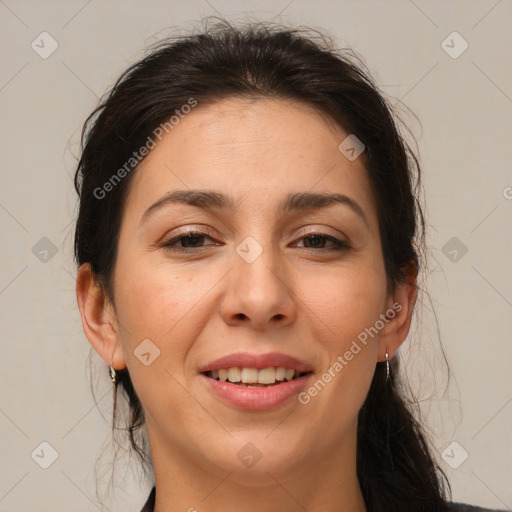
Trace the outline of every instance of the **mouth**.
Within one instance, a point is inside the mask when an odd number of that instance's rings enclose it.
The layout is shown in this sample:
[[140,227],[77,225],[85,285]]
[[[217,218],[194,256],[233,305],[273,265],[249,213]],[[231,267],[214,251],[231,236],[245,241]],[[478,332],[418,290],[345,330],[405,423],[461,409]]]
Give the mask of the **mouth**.
[[313,369],[307,363],[287,354],[275,352],[260,354],[253,354],[245,352],[240,352],[222,357],[199,368],[198,371],[207,393],[224,404],[239,410],[258,412],[272,410],[284,405],[292,403],[293,397],[298,395],[305,387],[313,374]]
[[237,410],[254,413],[274,410],[287,404],[293,404],[293,400],[306,386],[313,375],[312,371],[301,372],[291,368],[281,367],[252,368],[248,367],[231,367],[205,371],[199,374],[205,386],[205,390],[222,403]]
[[202,372],[202,374],[211,379],[221,382],[226,382],[237,386],[249,388],[260,388],[273,387],[283,383],[295,380],[311,373],[310,371],[302,372],[292,369],[294,368],[278,367],[269,367],[260,369],[249,367],[240,367],[221,368],[217,370]]

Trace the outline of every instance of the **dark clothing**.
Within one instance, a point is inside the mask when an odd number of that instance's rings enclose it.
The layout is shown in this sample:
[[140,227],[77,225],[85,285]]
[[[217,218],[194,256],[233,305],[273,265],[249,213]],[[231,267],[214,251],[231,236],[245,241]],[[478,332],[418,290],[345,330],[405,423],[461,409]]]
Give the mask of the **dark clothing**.
[[[459,503],[449,503],[449,511],[452,512],[505,512],[505,511],[486,509],[488,508],[475,507],[470,505]],[[154,486],[148,498],[148,499],[141,512],[153,512],[155,504],[155,488]]]
[[507,512],[503,510],[483,508],[461,503],[450,503],[449,508],[450,512]]
[[155,504],[155,487],[153,487],[147,501],[141,511],[142,512],[153,512]]

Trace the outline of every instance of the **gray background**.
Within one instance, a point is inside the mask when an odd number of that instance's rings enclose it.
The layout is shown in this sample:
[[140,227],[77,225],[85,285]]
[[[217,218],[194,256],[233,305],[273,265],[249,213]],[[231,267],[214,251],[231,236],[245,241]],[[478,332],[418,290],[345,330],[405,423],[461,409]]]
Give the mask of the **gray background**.
[[[174,33],[169,27],[192,29],[203,16],[219,14],[232,20],[276,18],[293,25],[302,24],[331,31],[340,46],[349,45],[362,55],[384,92],[405,103],[421,120],[403,113],[419,142],[429,225],[430,265],[422,275],[422,286],[431,293],[423,296],[423,316],[415,320],[408,344],[403,350],[412,384],[426,401],[422,406],[440,462],[452,482],[455,500],[502,508],[512,507],[510,426],[512,417],[511,362],[512,275],[510,271],[512,187],[510,144],[512,140],[511,1],[326,1],[289,0],[229,2],[225,0],[155,1],[0,1],[2,62],[0,71],[1,161],[0,215],[1,245],[0,288],[1,351],[0,426],[2,453],[0,511],[99,511],[95,489],[94,462],[110,436],[111,389],[105,366],[94,352],[93,362],[98,373],[97,408],[91,394],[86,367],[90,346],[83,333],[76,304],[71,242],[76,199],[71,183],[80,128],[107,88],[128,65],[143,55],[143,48],[161,36]],[[106,500],[112,510],[139,510],[151,485],[123,471],[130,461],[116,466],[118,491]],[[51,40],[40,33],[47,31],[58,44],[57,50],[44,60],[39,54],[51,48]],[[448,381],[439,343],[443,346],[453,376]],[[40,443],[48,442],[58,456],[50,466],[52,449]],[[102,467],[108,480],[108,455]],[[470,46],[459,56],[465,40]],[[437,316],[440,338],[432,306]]]

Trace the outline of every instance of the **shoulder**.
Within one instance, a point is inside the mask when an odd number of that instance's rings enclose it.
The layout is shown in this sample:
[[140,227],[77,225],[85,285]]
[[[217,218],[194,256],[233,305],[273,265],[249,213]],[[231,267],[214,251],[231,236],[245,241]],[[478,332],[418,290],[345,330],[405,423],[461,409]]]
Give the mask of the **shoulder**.
[[504,510],[492,509],[484,508],[470,505],[463,503],[448,503],[447,511],[450,512],[505,512]]

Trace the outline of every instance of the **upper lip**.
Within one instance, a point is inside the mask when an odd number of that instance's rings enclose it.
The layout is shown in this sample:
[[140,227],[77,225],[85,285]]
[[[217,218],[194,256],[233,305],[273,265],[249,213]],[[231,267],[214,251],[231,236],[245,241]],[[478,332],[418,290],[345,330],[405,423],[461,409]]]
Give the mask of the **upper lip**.
[[251,368],[262,369],[272,367],[282,367],[292,369],[298,372],[305,373],[310,372],[311,368],[307,364],[292,356],[286,354],[275,352],[256,355],[245,353],[236,353],[219,358],[199,368],[200,373],[222,369],[235,368],[233,367],[244,368]]

